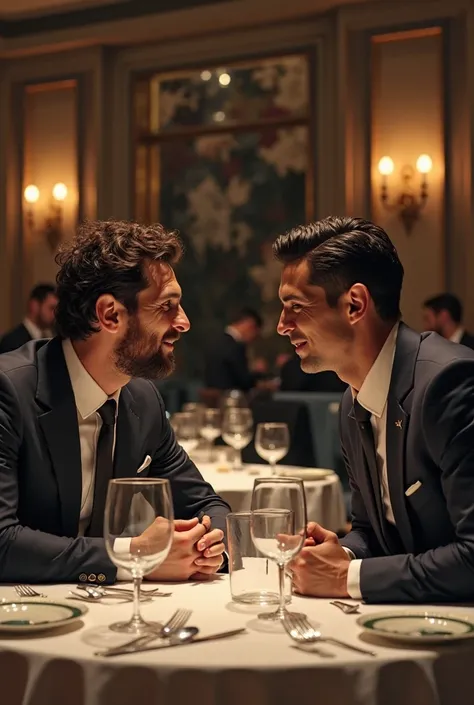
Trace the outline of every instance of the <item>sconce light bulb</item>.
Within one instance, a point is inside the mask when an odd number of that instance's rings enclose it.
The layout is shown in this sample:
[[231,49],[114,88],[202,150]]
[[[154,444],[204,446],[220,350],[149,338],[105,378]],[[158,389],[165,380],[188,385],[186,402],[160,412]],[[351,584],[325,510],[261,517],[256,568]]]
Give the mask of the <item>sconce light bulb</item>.
[[64,201],[67,196],[68,192],[68,190],[65,184],[60,182],[55,184],[52,190],[52,194],[54,199],[58,201]]
[[378,168],[379,172],[382,176],[387,176],[393,173],[394,169],[394,163],[392,159],[388,156],[383,156],[380,160],[378,164]]
[[26,202],[30,204],[36,203],[38,201],[40,193],[38,188],[36,185],[30,184],[25,188],[24,193],[24,197]]
[[225,73],[220,74],[219,79],[218,79],[221,86],[227,86],[229,85],[231,81],[231,77],[228,73],[224,72]]
[[430,172],[432,168],[432,160],[430,156],[426,154],[423,154],[418,157],[416,164],[416,168],[418,172],[422,174],[426,174]]

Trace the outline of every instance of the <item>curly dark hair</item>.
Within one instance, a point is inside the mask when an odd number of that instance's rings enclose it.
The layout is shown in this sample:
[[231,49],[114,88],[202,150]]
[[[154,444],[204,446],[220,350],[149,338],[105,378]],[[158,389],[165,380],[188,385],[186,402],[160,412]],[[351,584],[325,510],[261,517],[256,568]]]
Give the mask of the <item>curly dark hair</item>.
[[173,265],[178,262],[183,253],[183,245],[176,231],[166,231],[161,224],[143,225],[131,222],[108,220],[82,223],[75,237],[61,246],[56,258],[59,269],[56,280],[58,301],[56,312],[56,330],[63,339],[82,340],[99,331],[96,313],[96,302],[101,295],[110,294],[126,307],[128,313],[134,313],[138,308],[137,294],[149,285],[144,270],[145,262],[161,262]]
[[277,238],[273,245],[273,253],[279,261],[286,264],[307,259],[310,269],[310,283],[323,287],[329,307],[335,307],[341,295],[357,282],[364,284],[369,291],[380,318],[386,321],[394,321],[400,316],[400,298],[404,271],[395,247],[384,230],[371,222],[360,218],[344,216],[332,216],[317,222],[296,227]]

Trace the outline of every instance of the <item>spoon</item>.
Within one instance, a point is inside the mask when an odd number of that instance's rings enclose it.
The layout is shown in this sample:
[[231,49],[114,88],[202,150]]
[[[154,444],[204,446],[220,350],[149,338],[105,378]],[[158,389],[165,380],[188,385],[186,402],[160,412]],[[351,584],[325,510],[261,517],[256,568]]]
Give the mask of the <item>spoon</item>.
[[[188,626],[182,628],[176,632],[167,637],[167,642],[165,646],[175,646],[189,642],[199,633],[198,627]],[[128,647],[126,646],[109,649],[108,651],[103,651],[95,652],[95,656],[103,656],[108,657],[138,652],[151,649],[149,646],[136,645],[136,646],[131,645]]]

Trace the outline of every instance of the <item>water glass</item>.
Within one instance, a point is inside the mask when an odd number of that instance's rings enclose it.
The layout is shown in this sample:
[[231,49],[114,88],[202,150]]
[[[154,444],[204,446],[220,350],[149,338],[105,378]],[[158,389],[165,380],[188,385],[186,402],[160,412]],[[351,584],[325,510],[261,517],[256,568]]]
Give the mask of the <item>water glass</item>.
[[225,409],[222,426],[222,437],[225,442],[236,450],[236,458],[234,466],[234,470],[242,470],[241,450],[247,446],[252,439],[253,433],[253,419],[251,410],[248,408],[233,407]]
[[287,455],[290,445],[290,438],[288,425],[285,423],[275,423],[259,423],[257,426],[255,442],[255,449],[258,455],[269,463],[272,477],[275,473],[275,467],[277,462]]

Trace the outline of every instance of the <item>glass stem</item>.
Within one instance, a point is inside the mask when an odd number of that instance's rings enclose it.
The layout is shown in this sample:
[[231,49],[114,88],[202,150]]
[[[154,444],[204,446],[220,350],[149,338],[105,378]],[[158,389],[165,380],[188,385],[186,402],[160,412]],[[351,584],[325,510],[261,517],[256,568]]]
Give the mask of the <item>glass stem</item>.
[[133,577],[133,590],[134,588],[133,597],[133,615],[130,621],[135,624],[139,624],[143,621],[141,616],[140,609],[140,594],[142,579],[142,577]]
[[271,461],[270,462],[270,474],[272,477],[275,476],[276,472],[276,466],[275,462]]
[[285,595],[284,586],[285,588],[285,565],[278,562],[279,582],[279,594],[280,602],[278,612],[278,617],[283,618],[286,612]]
[[242,455],[241,450],[235,449],[234,464],[234,470],[242,470]]

